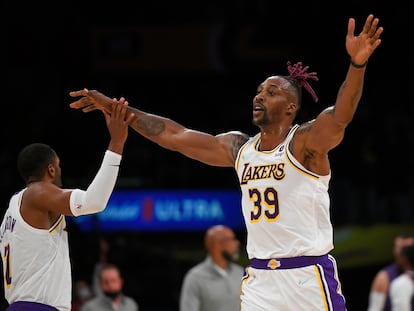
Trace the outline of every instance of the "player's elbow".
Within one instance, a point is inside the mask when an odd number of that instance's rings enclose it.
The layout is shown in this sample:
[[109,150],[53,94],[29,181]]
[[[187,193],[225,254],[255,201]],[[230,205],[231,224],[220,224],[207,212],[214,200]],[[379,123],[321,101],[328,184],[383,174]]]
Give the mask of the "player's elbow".
[[84,203],[85,210],[88,210],[90,214],[91,213],[97,213],[101,212],[106,209],[107,204],[107,200],[100,200],[92,198],[88,198],[86,195]]
[[77,216],[90,214],[94,214],[102,211],[106,208],[109,198],[110,197],[99,195],[101,196],[94,196],[89,194],[89,193],[79,189],[75,189],[71,194],[70,201],[70,208],[73,216]]

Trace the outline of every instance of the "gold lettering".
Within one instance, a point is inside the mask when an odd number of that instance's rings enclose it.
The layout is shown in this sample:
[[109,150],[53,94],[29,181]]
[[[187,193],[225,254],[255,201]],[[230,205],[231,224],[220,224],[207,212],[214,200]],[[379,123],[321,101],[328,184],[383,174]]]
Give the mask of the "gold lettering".
[[276,180],[282,180],[285,176],[285,170],[284,172],[285,163],[278,163],[267,165],[256,166],[254,167],[248,165],[250,164],[245,162],[241,180],[241,185],[247,184],[251,180],[260,180],[269,178],[273,178]]

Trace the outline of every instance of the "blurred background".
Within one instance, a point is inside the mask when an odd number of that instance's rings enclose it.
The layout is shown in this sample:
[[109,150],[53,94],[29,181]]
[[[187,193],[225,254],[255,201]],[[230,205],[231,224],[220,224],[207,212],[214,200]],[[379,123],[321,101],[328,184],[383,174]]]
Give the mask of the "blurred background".
[[[414,220],[412,124],[413,106],[408,102],[414,80],[412,51],[408,44],[409,12],[403,1],[348,1],[344,2],[244,0],[238,1],[185,1],[90,2],[79,1],[44,3],[3,1],[1,7],[3,94],[0,130],[2,145],[0,152],[0,206],[3,213],[12,194],[24,186],[16,170],[16,157],[21,148],[32,142],[43,142],[52,146],[60,156],[64,187],[87,187],[98,169],[109,140],[103,117],[99,112],[84,113],[69,108],[69,91],[85,88],[97,89],[111,97],[125,96],[134,107],[171,118],[189,127],[214,134],[237,129],[252,135],[258,130],[251,124],[251,104],[258,85],[270,74],[287,74],[286,63],[301,61],[318,73],[319,81],[312,84],[320,100],[315,104],[305,91],[301,119],[309,120],[327,106],[333,104],[350,62],[345,47],[348,17],[356,17],[356,33],[360,32],[368,14],[375,13],[384,29],[383,42],[369,61],[362,100],[342,144],[330,154],[333,173],[331,182],[332,220],[335,227],[335,250],[349,310],[366,310],[370,281],[380,267],[392,260],[392,238],[399,232],[412,230]],[[204,230],[212,223],[230,221],[243,244],[246,238],[237,208],[224,211],[226,218],[199,219],[193,223],[188,218],[181,228],[179,216],[164,225],[124,226],[123,218],[115,228],[95,223],[86,228],[75,222],[69,226],[74,280],[91,281],[94,267],[101,255],[100,241],[105,240],[110,247],[109,259],[121,267],[126,281],[124,292],[137,300],[142,311],[176,311],[183,274],[205,256],[203,241]],[[130,198],[156,190],[150,205],[160,199],[185,200],[189,196],[197,205],[199,192],[208,191],[207,201],[214,196],[221,203],[221,192],[238,193],[238,178],[232,169],[210,167],[160,147],[131,131],[125,149],[117,190],[133,191]],[[247,263],[245,255],[239,260],[243,264]]]

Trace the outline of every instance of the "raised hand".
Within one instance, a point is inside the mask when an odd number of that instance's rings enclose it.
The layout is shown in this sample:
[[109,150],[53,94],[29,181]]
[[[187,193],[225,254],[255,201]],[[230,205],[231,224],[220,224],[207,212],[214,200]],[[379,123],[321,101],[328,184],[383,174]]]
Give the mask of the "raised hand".
[[364,26],[362,30],[358,36],[354,36],[355,24],[355,19],[350,17],[348,24],[348,31],[346,37],[346,48],[352,62],[358,66],[355,67],[363,67],[366,63],[373,52],[379,46],[381,42],[380,36],[383,31],[383,27],[378,27],[379,22],[379,18],[374,18],[374,15],[370,14],[367,18]]
[[97,109],[111,113],[114,105],[118,102],[115,98],[111,98],[95,90],[89,90],[85,88],[83,90],[75,91],[71,91],[69,94],[70,96],[75,98],[80,96],[81,98],[71,103],[70,107],[74,109],[82,109],[82,111],[86,113]]
[[122,99],[120,102],[114,105],[112,113],[110,114],[104,110],[103,111],[108,129],[111,137],[111,140],[109,145],[109,149],[116,152],[121,154],[126,140],[127,139],[129,126],[133,122],[135,115],[132,113],[128,114],[128,102]]

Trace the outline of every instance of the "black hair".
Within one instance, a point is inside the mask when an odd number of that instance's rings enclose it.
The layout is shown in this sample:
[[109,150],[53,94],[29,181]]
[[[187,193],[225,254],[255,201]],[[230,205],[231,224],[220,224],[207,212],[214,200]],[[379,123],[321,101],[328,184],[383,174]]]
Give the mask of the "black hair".
[[49,145],[41,143],[33,143],[28,145],[21,150],[18,155],[17,162],[17,168],[20,175],[26,184],[31,181],[35,181],[43,179],[44,174],[48,167],[48,165],[54,162],[56,155],[56,153]]
[[285,79],[290,83],[290,88],[295,92],[297,97],[298,111],[299,111],[302,105],[302,86],[297,79],[293,78],[290,76],[281,76]]

